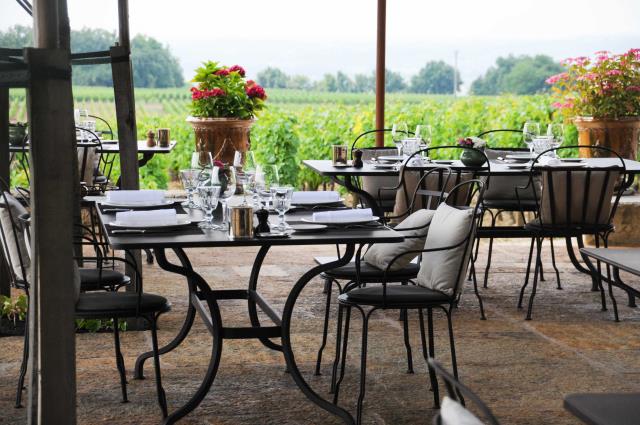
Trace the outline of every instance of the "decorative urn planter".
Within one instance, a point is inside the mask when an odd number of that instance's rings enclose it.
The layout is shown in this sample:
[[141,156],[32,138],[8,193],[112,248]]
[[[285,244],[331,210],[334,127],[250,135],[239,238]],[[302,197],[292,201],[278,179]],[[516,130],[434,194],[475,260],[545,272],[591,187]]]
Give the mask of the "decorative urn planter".
[[[640,116],[616,119],[599,119],[588,117],[578,117],[573,120],[578,131],[578,145],[589,145],[605,147],[617,152],[622,158],[636,160],[640,138]],[[580,156],[589,158],[592,154],[605,153],[587,149],[580,149]]]
[[214,160],[218,160],[224,163],[232,164],[234,160],[235,151],[245,152],[250,149],[250,130],[255,121],[254,119],[214,118],[201,118],[189,116],[187,120],[193,127],[195,135],[195,149],[198,151],[202,150],[211,152]]
[[471,167],[479,167],[483,165],[486,161],[485,157],[481,152],[477,150],[465,149],[461,154],[460,159],[462,163],[466,166]]

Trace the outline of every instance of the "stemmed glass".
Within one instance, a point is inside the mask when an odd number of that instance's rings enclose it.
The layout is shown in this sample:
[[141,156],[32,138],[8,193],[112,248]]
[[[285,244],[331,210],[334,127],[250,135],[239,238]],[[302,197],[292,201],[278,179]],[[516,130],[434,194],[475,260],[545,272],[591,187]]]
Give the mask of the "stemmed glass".
[[529,149],[531,155],[533,154],[533,150],[534,146],[533,143],[535,139],[539,137],[540,133],[540,123],[532,121],[526,121],[523,127],[523,140]]
[[197,188],[201,203],[201,206],[205,212],[204,222],[199,223],[199,227],[207,229],[220,229],[220,226],[213,224],[213,211],[217,208],[221,187],[218,185],[214,185],[210,178],[206,181],[202,182]]
[[211,168],[213,165],[213,160],[211,152],[205,151],[198,151],[192,153],[191,162],[191,169],[198,169],[202,170],[206,168]]
[[256,189],[261,205],[265,207],[268,207],[271,197],[270,188],[279,186],[280,182],[279,173],[279,168],[275,165],[267,165],[262,167],[261,168],[261,172],[256,174]]
[[287,224],[285,220],[285,213],[290,209],[291,205],[291,200],[293,192],[293,187],[272,187],[270,191],[272,196],[272,203],[274,209],[278,214],[279,219],[278,224],[275,228],[283,232],[290,228]]
[[[257,204],[257,196],[255,192],[255,178],[257,170],[257,166],[253,152],[249,151],[243,153],[237,150],[234,157],[234,166],[239,170],[237,173],[237,180],[242,185],[243,191],[243,203],[247,205],[247,192],[252,192],[253,196],[253,204]],[[241,162],[244,155],[244,164]]]
[[193,196],[197,188],[200,170],[196,169],[184,169],[180,171],[180,178],[188,197],[188,199],[180,205],[189,208],[198,208],[198,205],[194,201]]
[[551,136],[553,139],[553,147],[555,148],[559,147],[563,144],[564,138],[564,128],[563,124],[557,123],[550,123],[547,128],[547,136]]
[[235,194],[237,181],[235,167],[231,166],[228,166],[223,168],[215,167],[213,168],[212,179],[212,183],[221,187],[219,198],[222,208],[222,224],[218,227],[222,230],[228,230],[228,221],[227,200]]
[[393,123],[391,131],[392,139],[398,151],[398,156],[402,156],[402,149],[403,147],[402,142],[408,135],[408,125],[404,122],[400,122],[398,123]]
[[432,126],[428,124],[417,124],[415,132],[415,137],[421,140],[421,148],[427,148],[431,144],[432,138]]

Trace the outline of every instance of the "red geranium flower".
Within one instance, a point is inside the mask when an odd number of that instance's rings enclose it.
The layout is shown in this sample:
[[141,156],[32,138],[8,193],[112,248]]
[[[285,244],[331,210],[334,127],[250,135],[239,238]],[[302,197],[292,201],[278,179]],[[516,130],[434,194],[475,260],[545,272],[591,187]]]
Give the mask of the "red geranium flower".
[[220,76],[228,76],[230,72],[230,70],[228,69],[224,69],[224,68],[214,72],[216,73],[213,74]]
[[246,73],[244,68],[238,65],[233,65],[233,66],[229,68],[229,72],[236,72],[242,77],[244,77]]
[[254,83],[254,85],[248,86],[246,88],[246,94],[251,98],[257,98],[263,100],[265,100],[267,96],[265,90],[260,86]]

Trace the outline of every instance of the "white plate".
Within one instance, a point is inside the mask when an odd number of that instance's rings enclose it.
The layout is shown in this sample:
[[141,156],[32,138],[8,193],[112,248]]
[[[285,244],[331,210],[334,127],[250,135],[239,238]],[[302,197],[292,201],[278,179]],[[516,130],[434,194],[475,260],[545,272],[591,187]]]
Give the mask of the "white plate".
[[517,170],[527,170],[531,167],[529,165],[519,164],[507,164],[507,168]]
[[406,158],[404,156],[392,155],[388,156],[379,156],[378,155],[377,160],[382,161],[391,161],[395,162],[402,161]]
[[507,154],[505,158],[510,159],[521,161],[526,161],[534,159],[538,156],[537,154],[533,154],[526,152],[522,152],[524,153],[517,153]]
[[376,221],[380,218],[376,216],[372,216],[372,217],[364,219],[365,218],[357,219],[350,219],[342,221],[328,220],[323,220],[315,221],[312,219],[302,218],[301,221],[308,223],[314,224],[333,225],[345,225],[364,224]]
[[104,201],[100,203],[103,205],[112,207],[129,208],[140,208],[159,207],[163,206],[172,205],[176,200],[169,200],[165,199],[164,201],[158,202],[116,202]]
[[139,229],[146,229],[165,228],[169,228],[185,226],[198,222],[203,220],[192,220],[188,214],[177,214],[177,223],[150,226],[146,225],[139,225],[125,224],[115,221],[108,224],[114,227],[120,228]]
[[373,166],[374,168],[379,169],[395,169],[397,166],[397,164],[388,164],[374,163]]
[[344,198],[340,198],[339,200],[329,201],[303,201],[292,203],[293,206],[306,206],[325,205],[334,205],[342,203],[344,203]]

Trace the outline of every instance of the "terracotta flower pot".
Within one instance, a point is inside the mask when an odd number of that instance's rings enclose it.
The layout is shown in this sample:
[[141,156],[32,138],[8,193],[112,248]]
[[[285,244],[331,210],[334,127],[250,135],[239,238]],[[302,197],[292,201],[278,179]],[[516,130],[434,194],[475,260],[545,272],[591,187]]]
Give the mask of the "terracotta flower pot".
[[[640,135],[640,117],[627,117],[616,120],[597,119],[589,117],[578,117],[573,119],[578,131],[578,144],[600,146],[610,148],[626,159],[636,160]],[[580,157],[590,157],[595,152],[587,149],[580,149]]]
[[191,116],[186,119],[194,127],[195,137],[195,146],[196,150],[203,150],[211,152],[215,160],[219,160],[224,163],[233,164],[235,151],[245,152],[250,149],[250,130],[255,120],[251,119],[246,120],[229,118],[200,118]]

